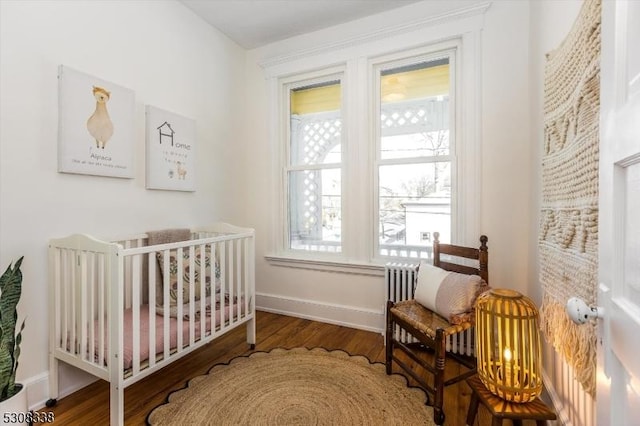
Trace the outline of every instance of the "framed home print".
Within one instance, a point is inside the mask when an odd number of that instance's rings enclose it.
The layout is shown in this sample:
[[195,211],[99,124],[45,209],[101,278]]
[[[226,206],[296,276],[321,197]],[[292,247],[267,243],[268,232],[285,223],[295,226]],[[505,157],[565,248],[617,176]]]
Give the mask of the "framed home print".
[[66,66],[60,65],[58,74],[59,84],[58,172],[127,178],[133,178],[135,131],[134,125],[135,105],[135,96],[132,90],[75,70]]
[[146,106],[146,188],[155,189],[185,191],[195,191],[195,120],[183,117],[174,113],[151,106]]

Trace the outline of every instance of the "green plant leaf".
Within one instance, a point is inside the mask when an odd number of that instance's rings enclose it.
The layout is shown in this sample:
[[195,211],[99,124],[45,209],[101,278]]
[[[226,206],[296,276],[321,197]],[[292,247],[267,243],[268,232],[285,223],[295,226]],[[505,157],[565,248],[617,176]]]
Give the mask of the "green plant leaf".
[[10,265],[0,278],[0,401],[4,400],[15,394],[15,379],[17,364],[17,359],[20,353],[19,345],[16,352],[16,340],[18,346],[22,340],[21,333],[24,326],[24,320],[20,330],[16,336],[17,312],[17,305],[21,297],[22,283],[22,273],[20,269],[23,258],[22,256],[14,265]]

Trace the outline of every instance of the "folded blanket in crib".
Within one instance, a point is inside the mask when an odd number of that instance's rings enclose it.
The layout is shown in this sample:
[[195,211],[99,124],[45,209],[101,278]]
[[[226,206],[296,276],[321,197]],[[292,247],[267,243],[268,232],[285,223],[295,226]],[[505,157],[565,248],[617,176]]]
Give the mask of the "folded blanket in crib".
[[[150,246],[191,240],[191,231],[187,228],[174,228],[168,229],[149,231],[147,233],[148,240],[147,243]],[[164,303],[163,298],[163,270],[162,265],[163,259],[160,252],[156,254],[157,259],[156,266],[156,280],[155,284],[156,290],[156,307],[162,312]],[[174,318],[176,315],[176,297],[175,292],[178,288],[174,288],[172,293],[171,314]],[[187,300],[188,294],[189,283],[187,280],[183,285],[187,291]],[[196,300],[200,299],[199,293]],[[177,280],[173,279],[175,285]]]
[[191,233],[190,229],[182,228],[178,228],[174,229],[169,229],[153,231],[147,231],[148,243],[149,246],[154,245],[171,243],[175,242],[184,241],[191,239]]

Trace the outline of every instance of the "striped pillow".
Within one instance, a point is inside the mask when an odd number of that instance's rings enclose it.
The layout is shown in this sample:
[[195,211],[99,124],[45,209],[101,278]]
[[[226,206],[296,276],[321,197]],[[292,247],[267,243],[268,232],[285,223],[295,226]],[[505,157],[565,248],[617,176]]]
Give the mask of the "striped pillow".
[[417,302],[453,323],[457,323],[460,315],[472,312],[477,296],[489,288],[481,277],[477,275],[469,275],[447,271],[422,261],[419,267],[414,298]]

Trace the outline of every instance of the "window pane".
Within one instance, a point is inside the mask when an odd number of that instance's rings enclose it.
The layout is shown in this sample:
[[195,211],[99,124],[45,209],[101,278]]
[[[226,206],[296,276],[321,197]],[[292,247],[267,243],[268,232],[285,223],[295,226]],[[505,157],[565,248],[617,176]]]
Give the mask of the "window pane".
[[[336,252],[341,252],[341,149],[341,90],[340,81],[334,80],[296,88],[290,91],[290,131],[288,184],[289,198],[289,248],[302,250]],[[330,166],[322,169],[320,165]]]
[[381,102],[380,109],[381,159],[408,158],[422,156],[449,155],[449,118],[450,114],[449,101],[449,59],[443,59],[399,67],[381,72],[380,94]]
[[[378,230],[379,254],[387,256],[431,258],[433,232],[438,231],[442,241],[450,241],[451,227],[451,169],[450,156],[452,149],[450,138],[450,66],[448,57],[380,70],[380,137],[378,158],[385,164],[378,166],[379,178],[378,197],[379,201]],[[415,159],[409,163],[402,160]]]
[[334,113],[312,114],[300,116],[291,115],[291,166],[320,164],[340,163],[341,159],[341,123],[339,112]]
[[[450,162],[435,162],[415,164],[389,165],[379,167],[379,242],[381,255],[394,255],[409,257],[426,257],[432,244],[432,236],[434,231],[440,232],[440,241],[450,241],[451,227],[451,171]],[[397,249],[407,249],[411,246],[423,254],[400,254]]]
[[341,124],[340,104],[341,100],[340,83],[335,81],[296,89],[290,91],[291,100],[290,133],[291,137],[290,144],[290,164],[294,166],[318,164],[339,163],[341,159]]
[[341,168],[332,168],[330,169],[294,171],[289,172],[289,226],[290,248],[295,249],[320,251],[341,252]]

